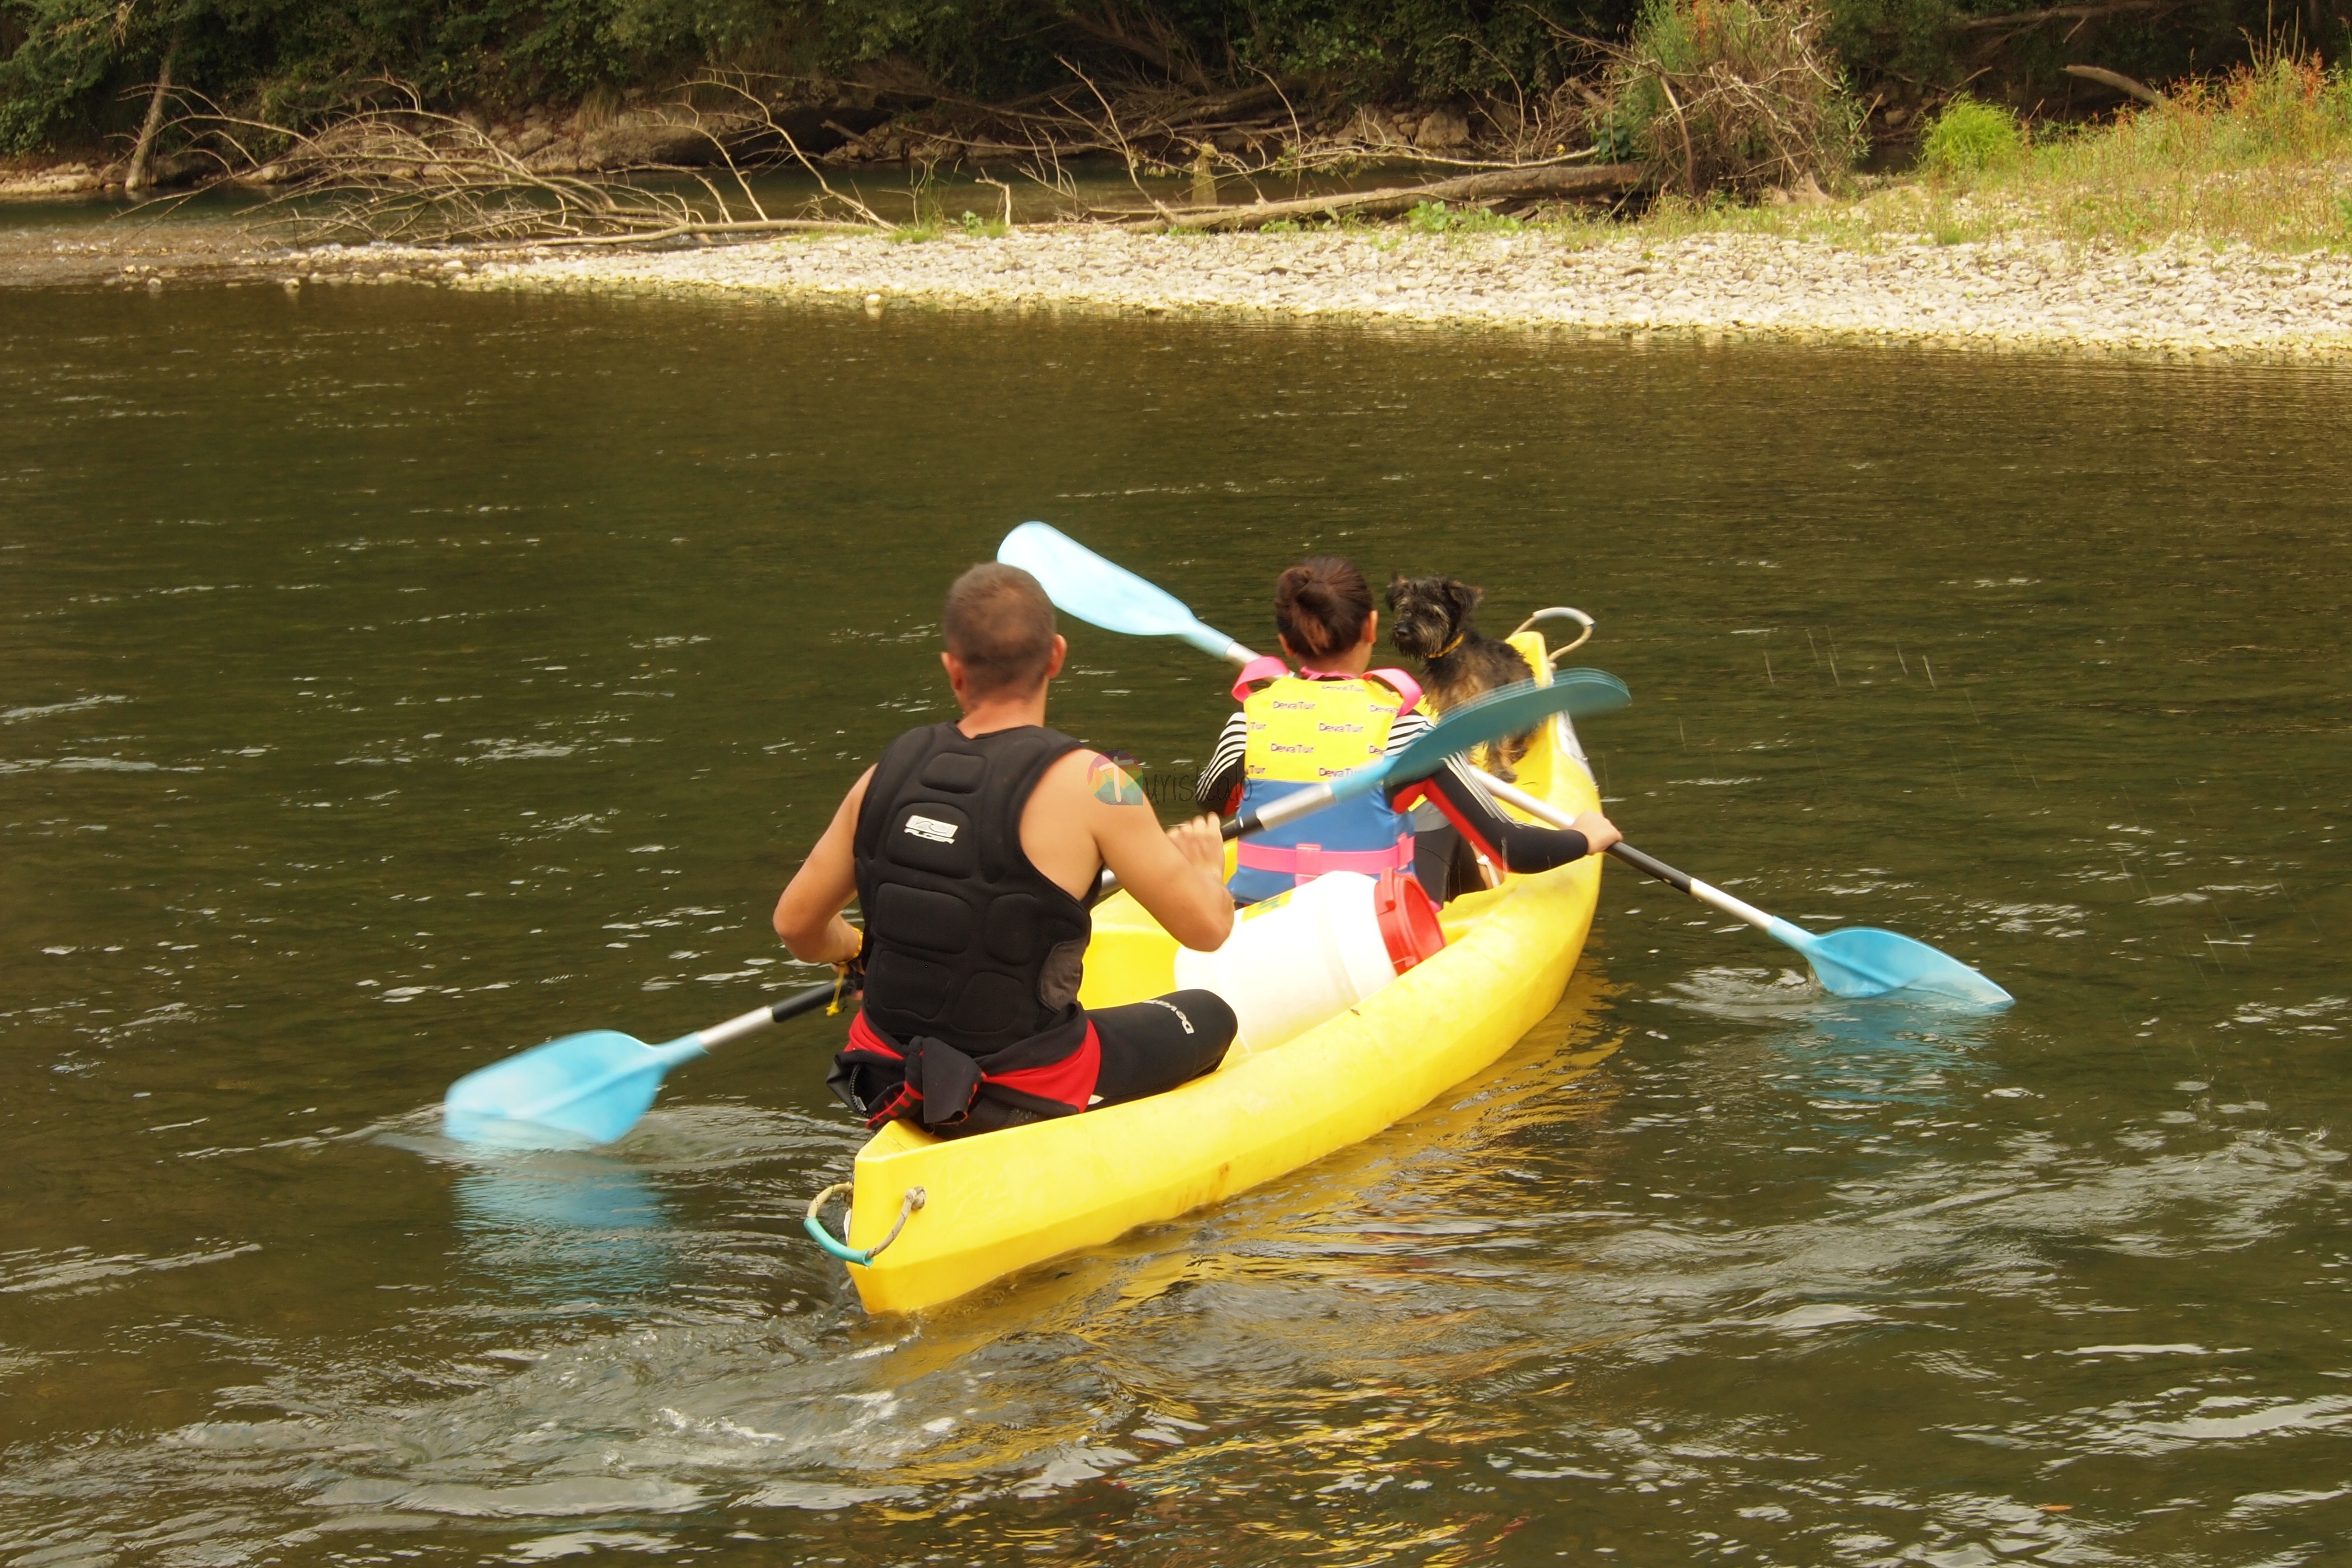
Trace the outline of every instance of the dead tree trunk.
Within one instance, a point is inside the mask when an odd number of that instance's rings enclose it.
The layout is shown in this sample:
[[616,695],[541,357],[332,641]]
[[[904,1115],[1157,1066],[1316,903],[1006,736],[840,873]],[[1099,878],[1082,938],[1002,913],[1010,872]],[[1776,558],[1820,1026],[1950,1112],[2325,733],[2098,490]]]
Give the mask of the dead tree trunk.
[[1512,200],[1570,199],[1622,195],[1639,188],[1647,178],[1647,168],[1635,163],[1595,165],[1552,165],[1491,171],[1411,187],[1394,187],[1232,207],[1171,210],[1139,226],[1149,228],[1175,227],[1203,230],[1255,229],[1276,221],[1331,216],[1381,216],[1400,215],[1426,201],[1477,205]]
[[2108,87],[2146,103],[2160,106],[2168,100],[2163,94],[2133,78],[2097,67],[2068,64],[2061,68],[2066,74]]
[[152,184],[151,167],[153,146],[163,120],[167,101],[172,87],[173,69],[184,28],[175,28],[162,61],[142,126],[131,154],[125,180],[126,191],[138,192]]

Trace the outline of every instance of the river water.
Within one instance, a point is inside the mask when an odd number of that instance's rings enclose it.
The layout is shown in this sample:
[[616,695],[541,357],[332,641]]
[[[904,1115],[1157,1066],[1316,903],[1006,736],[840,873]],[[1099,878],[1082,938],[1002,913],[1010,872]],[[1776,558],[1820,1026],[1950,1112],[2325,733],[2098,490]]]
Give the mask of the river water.
[[[1590,342],[1565,337],[474,296],[415,289],[173,289],[0,298],[0,1560],[12,1564],[509,1562],[629,1553],[738,1562],[2315,1563],[2352,1534],[2347,1217],[2347,583],[2352,384],[2341,372]],[[1612,865],[1587,960],[1563,1007],[1496,1068],[1372,1142],[1285,1180],[912,1321],[868,1320],[797,1219],[860,1141],[820,1083],[841,1021],[807,1020],[680,1071],[638,1133],[605,1152],[482,1159],[438,1141],[434,1105],[458,1073],[572,1027],[676,1036],[805,979],[766,933],[768,906],[856,769],[898,729],[946,714],[930,622],[946,580],[1025,518],[1045,518],[1169,585],[1235,637],[1264,641],[1271,576],[1309,548],[1486,584],[1490,631],[1562,602],[1601,623],[1580,659],[1622,674],[1637,705],[1586,728],[1611,809],[1638,844],[1800,921],[1893,925],[1981,965],[2020,998],[1996,1017],[1824,999],[1789,953]],[[1056,721],[1177,790],[1228,710],[1222,673],[1183,648],[1075,627]]]

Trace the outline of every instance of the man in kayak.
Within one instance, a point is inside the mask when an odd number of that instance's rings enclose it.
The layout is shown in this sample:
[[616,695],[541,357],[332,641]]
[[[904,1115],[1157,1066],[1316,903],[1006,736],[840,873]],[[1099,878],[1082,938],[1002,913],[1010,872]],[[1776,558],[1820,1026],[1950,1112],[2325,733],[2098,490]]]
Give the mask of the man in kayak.
[[[1243,709],[1230,718],[1195,789],[1202,809],[1230,815],[1361,766],[1410,744],[1431,722],[1418,709],[1420,687],[1406,671],[1370,668],[1379,626],[1370,587],[1358,567],[1344,559],[1322,555],[1287,568],[1277,581],[1274,609],[1281,657],[1264,657],[1243,670],[1233,691]],[[1462,843],[1492,866],[1517,873],[1544,870],[1605,849],[1622,836],[1603,815],[1585,812],[1570,830],[1523,824],[1501,812],[1455,760],[1427,781],[1357,798],[1242,841],[1231,886],[1232,898],[1244,904],[1275,896],[1328,871],[1412,869],[1433,899],[1443,901],[1480,886],[1475,859],[1452,853]]]
[[[1118,765],[1044,725],[1049,684],[1066,655],[1046,594],[1026,571],[992,563],[971,567],[951,586],[942,614],[943,665],[963,717],[902,734],[852,788],[775,908],[774,929],[795,958],[863,973],[864,1003],[828,1084],[874,1128],[901,1117],[945,1137],[992,1131],[1161,1092],[1216,1068],[1236,1032],[1234,1012],[1213,994],[1194,990],[1090,1014],[1076,1002],[1099,872],[1105,866],[1183,946],[1211,952],[1223,943],[1235,917],[1223,886],[1218,821],[1205,816],[1163,831],[1139,787]],[[863,934],[842,916],[854,895],[865,915]]]

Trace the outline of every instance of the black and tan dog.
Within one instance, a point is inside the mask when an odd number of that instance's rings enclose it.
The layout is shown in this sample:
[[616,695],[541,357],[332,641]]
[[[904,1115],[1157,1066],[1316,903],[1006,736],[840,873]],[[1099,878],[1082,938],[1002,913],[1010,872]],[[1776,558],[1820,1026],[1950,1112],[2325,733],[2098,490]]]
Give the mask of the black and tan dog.
[[[1395,574],[1386,591],[1391,644],[1400,651],[1424,660],[1423,686],[1433,710],[1440,713],[1467,702],[1487,691],[1534,678],[1526,658],[1507,642],[1479,634],[1472,619],[1484,590],[1447,577],[1408,578]],[[1507,739],[1495,746],[1491,770],[1507,781],[1516,778],[1515,766],[1533,741],[1531,732]]]

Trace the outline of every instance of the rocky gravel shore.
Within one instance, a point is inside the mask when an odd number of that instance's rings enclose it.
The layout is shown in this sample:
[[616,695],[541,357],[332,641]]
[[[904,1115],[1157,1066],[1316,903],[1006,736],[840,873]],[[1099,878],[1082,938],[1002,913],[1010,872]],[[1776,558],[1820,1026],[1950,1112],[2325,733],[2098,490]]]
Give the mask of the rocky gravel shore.
[[551,252],[483,264],[461,279],[467,287],[845,297],[872,310],[904,302],[967,308],[1074,308],[1580,329],[1607,333],[1642,332],[2231,355],[2352,356],[2352,258],[2171,246],[2141,251],[2011,240],[1940,245],[1927,239],[1852,249],[1799,238],[1717,233],[1678,238],[1568,239],[1551,231],[1432,236],[1389,229],[1316,234],[1162,235],[1064,227],[908,243],[876,237],[799,239],[656,252]]
[[2352,257],[2179,244],[2142,250],[2009,238],[1951,244],[1882,238],[1864,247],[1772,235],[1710,233],[1678,237],[1536,228],[1504,234],[1427,235],[1394,228],[1315,233],[1147,235],[1098,227],[1039,227],[912,242],[869,236],[805,237],[650,251],[330,246],[288,249],[259,246],[233,227],[156,225],[115,237],[0,247],[0,282],[163,289],[208,284],[308,288],[363,284],[842,300],[853,308],[1047,309],[1577,330],[1597,334],[1901,342],[2029,350],[2352,360]]

